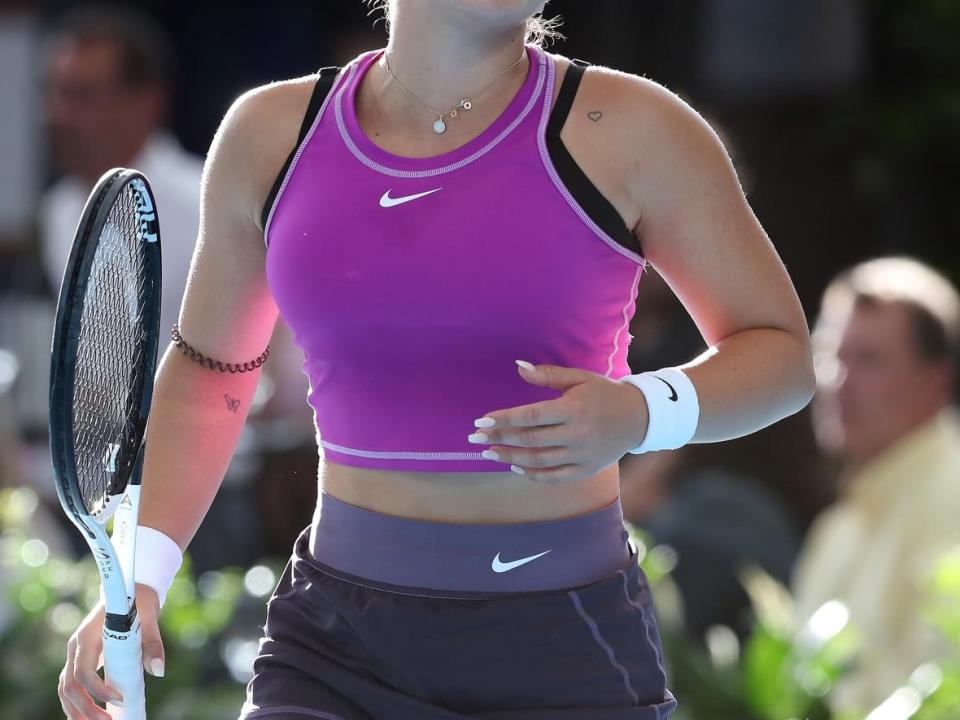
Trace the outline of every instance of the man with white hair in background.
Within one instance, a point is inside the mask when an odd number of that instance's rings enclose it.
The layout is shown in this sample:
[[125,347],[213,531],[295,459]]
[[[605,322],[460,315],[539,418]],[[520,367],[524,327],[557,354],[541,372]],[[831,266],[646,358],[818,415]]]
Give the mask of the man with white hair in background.
[[885,257],[864,262],[840,274],[827,288],[813,336],[820,390],[813,404],[818,440],[840,460],[840,500],[820,515],[810,529],[794,571],[792,584],[800,620],[807,620],[826,601],[838,599],[849,609],[849,621],[863,642],[854,667],[831,692],[831,703],[836,711],[869,712],[902,686],[918,666],[941,655],[950,646],[922,615],[929,579],[939,557],[960,544],[960,423],[954,399],[960,342],[960,296],[947,278],[921,262],[905,257]]

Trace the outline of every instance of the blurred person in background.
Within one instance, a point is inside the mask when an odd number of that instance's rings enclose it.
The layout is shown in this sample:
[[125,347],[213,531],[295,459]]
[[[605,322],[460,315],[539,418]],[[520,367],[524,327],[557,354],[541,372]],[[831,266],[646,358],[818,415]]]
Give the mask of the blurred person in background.
[[169,110],[174,52],[160,29],[149,17],[129,8],[112,5],[84,5],[61,16],[49,35],[45,50],[45,112],[52,166],[59,179],[42,198],[39,221],[42,260],[52,293],[58,293],[80,215],[90,190],[102,174],[115,167],[133,167],[145,173],[156,195],[162,234],[162,291],[161,326],[165,332],[176,322],[183,297],[199,222],[199,205],[202,159],[186,152],[165,126]]
[[937,557],[960,542],[960,423],[954,401],[960,338],[960,298],[948,279],[925,264],[909,257],[884,257],[860,263],[837,276],[826,289],[813,337],[820,390],[812,406],[818,440],[840,463],[840,499],[817,518],[806,537],[792,582],[800,621],[805,621],[825,602],[837,598],[849,608],[849,619],[864,643],[853,672],[840,683],[831,697],[836,709],[864,712],[878,705],[907,680],[913,670],[949,646],[922,618],[924,586]]

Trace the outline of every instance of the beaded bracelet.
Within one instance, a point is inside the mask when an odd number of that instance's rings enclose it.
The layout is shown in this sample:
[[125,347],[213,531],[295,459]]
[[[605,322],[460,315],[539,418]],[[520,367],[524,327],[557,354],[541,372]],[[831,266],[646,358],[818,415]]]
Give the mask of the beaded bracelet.
[[243,365],[226,363],[208,358],[185,342],[180,334],[178,324],[174,324],[171,330],[171,336],[175,344],[192,360],[200,363],[211,369],[216,369],[222,371],[228,371],[232,373],[245,372],[260,367],[268,357],[270,349],[268,345],[264,352],[255,360],[243,363]]

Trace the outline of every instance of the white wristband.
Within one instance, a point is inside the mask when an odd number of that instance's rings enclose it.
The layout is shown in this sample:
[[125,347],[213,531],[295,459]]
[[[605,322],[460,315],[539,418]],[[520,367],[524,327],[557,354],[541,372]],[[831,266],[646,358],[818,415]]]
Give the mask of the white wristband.
[[179,545],[171,538],[162,532],[147,526],[137,526],[134,578],[136,583],[144,584],[154,589],[158,595],[161,608],[164,604],[167,592],[182,563],[183,556]]
[[695,434],[699,418],[699,403],[695,387],[686,374],[678,368],[670,367],[620,378],[620,382],[632,384],[640,390],[646,398],[649,414],[648,427],[642,443],[628,453],[637,454],[665,449],[676,449],[688,443]]

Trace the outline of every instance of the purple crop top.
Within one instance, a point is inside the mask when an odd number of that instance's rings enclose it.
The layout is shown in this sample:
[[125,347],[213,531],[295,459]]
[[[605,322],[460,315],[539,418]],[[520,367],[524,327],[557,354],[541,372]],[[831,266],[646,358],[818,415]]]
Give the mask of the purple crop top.
[[[528,384],[520,377],[514,359],[586,369],[616,379],[632,372],[626,361],[638,283],[647,264],[623,222],[603,229],[596,218],[613,210],[563,149],[551,107],[556,67],[553,56],[528,43],[529,69],[524,83],[503,113],[481,134],[457,149],[427,158],[399,157],[366,138],[354,113],[357,84],[384,49],[365,51],[343,68],[287,166],[265,225],[267,279],[282,317],[305,354],[304,369],[321,455],[338,464],[393,470],[447,472],[504,472],[510,464],[481,458],[485,446],[468,443],[474,420],[489,412],[560,397],[560,391]],[[563,116],[575,91],[565,83],[556,108],[567,93]]]

